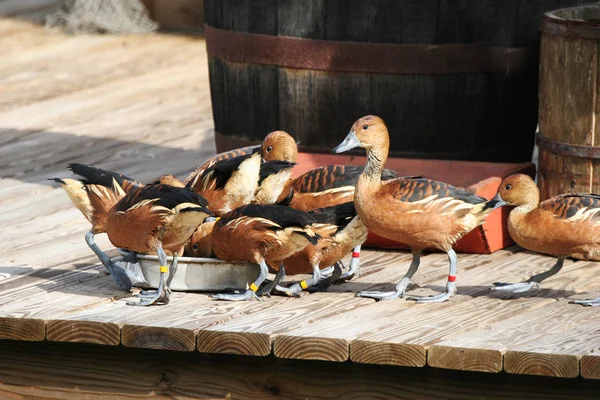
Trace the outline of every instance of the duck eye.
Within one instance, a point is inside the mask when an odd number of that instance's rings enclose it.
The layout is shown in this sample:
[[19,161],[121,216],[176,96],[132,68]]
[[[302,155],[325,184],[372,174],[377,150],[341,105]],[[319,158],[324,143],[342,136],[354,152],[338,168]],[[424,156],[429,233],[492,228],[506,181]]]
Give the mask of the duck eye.
[[362,128],[363,130],[367,130],[369,126],[368,125],[364,125]]
[[197,243],[196,242],[193,246],[194,251],[195,250],[198,250],[198,246],[199,247]]
[[505,186],[505,190],[509,190],[513,187],[509,184],[508,184]]
[[268,146],[266,150],[267,152],[271,152],[272,150],[272,146]]

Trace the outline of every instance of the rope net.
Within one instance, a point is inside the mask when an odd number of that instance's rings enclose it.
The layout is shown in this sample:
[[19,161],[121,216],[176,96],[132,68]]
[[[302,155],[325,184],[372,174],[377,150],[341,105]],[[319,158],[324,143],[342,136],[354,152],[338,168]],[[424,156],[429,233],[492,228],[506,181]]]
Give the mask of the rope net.
[[46,23],[47,27],[60,27],[70,34],[103,33],[126,34],[144,34],[153,32],[158,28],[158,24],[150,19],[148,11],[140,0],[60,0],[57,6],[57,11],[47,17]]

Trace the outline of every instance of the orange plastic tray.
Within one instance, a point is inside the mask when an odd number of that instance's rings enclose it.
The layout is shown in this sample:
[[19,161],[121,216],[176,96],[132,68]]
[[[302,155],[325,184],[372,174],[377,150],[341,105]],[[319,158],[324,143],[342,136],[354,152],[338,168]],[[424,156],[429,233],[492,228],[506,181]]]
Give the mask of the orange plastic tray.
[[[389,158],[385,167],[395,171],[400,175],[423,175],[428,178],[437,180],[461,187],[467,187],[473,189],[477,195],[490,199],[494,196],[503,178],[516,173],[523,173],[534,177],[536,172],[534,163],[496,163],[441,160],[407,159],[403,158]],[[463,237],[454,247],[457,252],[488,254],[509,246],[513,244],[507,230],[507,219],[509,210],[505,207],[491,213],[484,224]],[[319,166],[336,164],[349,165],[365,165],[366,157],[362,156],[353,156],[304,153],[299,153],[298,160],[298,165],[294,170],[293,177],[297,176]],[[403,244],[370,233],[365,246],[369,247],[395,249],[407,249]]]

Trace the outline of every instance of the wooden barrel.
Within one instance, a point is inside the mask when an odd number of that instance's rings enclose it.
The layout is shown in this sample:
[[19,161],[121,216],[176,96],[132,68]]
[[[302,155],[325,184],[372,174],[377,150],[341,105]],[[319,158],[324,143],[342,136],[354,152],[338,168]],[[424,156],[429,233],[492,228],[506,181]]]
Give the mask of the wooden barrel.
[[600,5],[590,5],[556,10],[545,14],[541,26],[540,82],[539,97],[539,130],[537,142],[539,148],[538,169],[538,181],[543,199],[567,192],[600,192],[600,115],[599,80]]
[[581,4],[576,0],[497,1],[473,0],[450,2],[435,0],[310,0],[229,1],[205,0],[205,29],[209,59],[211,94],[217,147],[219,151],[259,141],[271,130],[284,129],[299,139],[302,147],[315,151],[330,151],[347,133],[351,124],[365,114],[377,114],[386,121],[392,137],[391,150],[393,156],[427,158],[514,162],[530,161],[537,119],[538,30],[540,15],[553,8]]

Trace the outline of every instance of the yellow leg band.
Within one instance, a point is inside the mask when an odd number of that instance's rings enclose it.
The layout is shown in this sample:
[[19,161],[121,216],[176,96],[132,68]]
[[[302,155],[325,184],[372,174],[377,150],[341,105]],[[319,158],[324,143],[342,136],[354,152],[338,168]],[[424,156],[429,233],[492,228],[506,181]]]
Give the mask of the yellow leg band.
[[303,289],[307,289],[308,287],[306,280],[302,280],[300,283],[300,285],[302,288]]
[[160,266],[160,272],[163,273],[167,273],[169,271],[169,267],[164,265]]
[[254,292],[257,292],[258,288],[254,283],[252,283],[249,288]]

